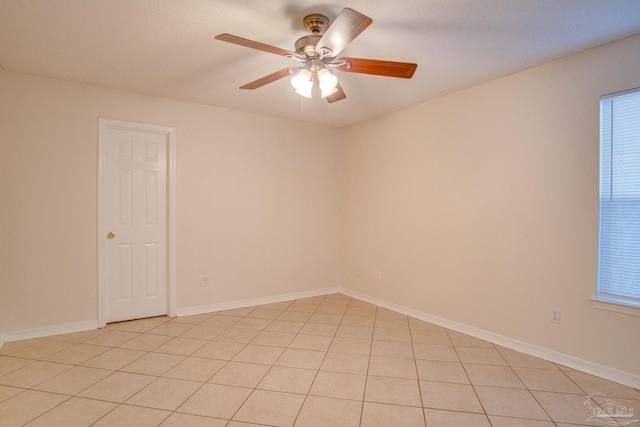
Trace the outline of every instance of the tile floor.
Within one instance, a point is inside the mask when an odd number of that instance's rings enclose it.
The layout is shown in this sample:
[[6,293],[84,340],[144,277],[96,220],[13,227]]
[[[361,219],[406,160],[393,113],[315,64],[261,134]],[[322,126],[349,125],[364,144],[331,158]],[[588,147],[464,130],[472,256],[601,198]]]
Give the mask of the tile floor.
[[[171,319],[165,317],[110,324],[104,329],[8,343],[0,349],[0,426],[196,426],[224,426],[235,427],[268,426],[324,427],[328,426],[477,427],[538,427],[606,424],[586,420],[594,413],[585,402],[588,395],[598,392],[620,404],[640,411],[639,391],[402,315],[338,293],[326,296]],[[596,407],[598,395],[589,404]]]

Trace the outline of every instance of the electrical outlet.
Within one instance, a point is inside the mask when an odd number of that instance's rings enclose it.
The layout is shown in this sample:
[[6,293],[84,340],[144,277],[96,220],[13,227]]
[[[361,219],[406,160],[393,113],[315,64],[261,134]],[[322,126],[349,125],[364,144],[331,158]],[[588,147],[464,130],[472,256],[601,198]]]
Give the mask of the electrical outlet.
[[202,279],[202,285],[203,287],[207,287],[209,283],[209,278],[206,276],[205,275]]
[[559,325],[561,318],[561,310],[556,308],[552,308],[551,310],[551,314],[550,321],[553,323],[558,323]]
[[376,271],[376,279],[377,281],[381,281],[382,279],[382,273],[378,271],[377,273]]

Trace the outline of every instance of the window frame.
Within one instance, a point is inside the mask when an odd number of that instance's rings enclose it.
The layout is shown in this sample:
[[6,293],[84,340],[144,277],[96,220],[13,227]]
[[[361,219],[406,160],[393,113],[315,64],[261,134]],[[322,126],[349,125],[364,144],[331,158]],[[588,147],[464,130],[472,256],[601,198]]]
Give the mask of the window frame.
[[[614,98],[635,93],[640,94],[640,87],[601,96],[599,101],[600,119],[599,146],[599,173],[598,180],[599,184],[598,195],[598,263],[596,289],[596,295],[590,298],[594,307],[600,309],[622,313],[636,316],[640,316],[640,302],[636,302],[624,299],[625,297],[621,295],[621,298],[616,298],[615,294],[607,293],[604,296],[601,290],[601,272],[603,232],[603,218],[602,205],[603,165],[604,160],[603,151],[604,147],[605,131],[613,126],[609,123],[605,123],[604,112],[604,102]],[[609,146],[613,144],[612,140],[609,144]],[[613,158],[608,161],[613,161]]]

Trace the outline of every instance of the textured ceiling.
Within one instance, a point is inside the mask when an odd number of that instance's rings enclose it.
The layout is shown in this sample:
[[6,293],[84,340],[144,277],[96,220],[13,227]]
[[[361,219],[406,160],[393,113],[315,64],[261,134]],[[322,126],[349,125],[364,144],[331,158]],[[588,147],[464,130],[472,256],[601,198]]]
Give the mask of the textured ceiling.
[[[358,0],[341,3],[301,0],[0,0],[0,65],[7,70],[56,78],[339,127],[343,127],[537,65],[564,56],[640,32],[640,0],[463,0]],[[252,91],[237,89],[244,84],[298,62],[291,59],[215,40],[216,35],[224,32],[290,50],[297,38],[307,34],[301,19],[309,13],[323,13],[333,20],[345,6],[372,17],[374,23],[342,52],[342,56],[413,62],[419,66],[412,80],[336,72],[347,98],[332,105],[321,99],[303,100],[294,93],[287,78]]]

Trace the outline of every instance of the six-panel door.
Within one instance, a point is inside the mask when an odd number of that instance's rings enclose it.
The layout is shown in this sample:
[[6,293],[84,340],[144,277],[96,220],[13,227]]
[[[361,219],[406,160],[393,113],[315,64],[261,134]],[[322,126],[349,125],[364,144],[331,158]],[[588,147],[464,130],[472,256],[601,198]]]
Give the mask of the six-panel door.
[[107,128],[103,170],[103,201],[104,223],[111,234],[104,236],[108,240],[106,246],[107,308],[107,322],[112,322],[167,314],[167,135],[151,132]]

